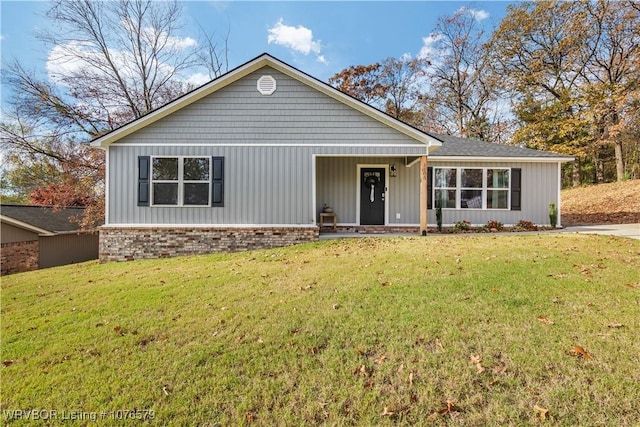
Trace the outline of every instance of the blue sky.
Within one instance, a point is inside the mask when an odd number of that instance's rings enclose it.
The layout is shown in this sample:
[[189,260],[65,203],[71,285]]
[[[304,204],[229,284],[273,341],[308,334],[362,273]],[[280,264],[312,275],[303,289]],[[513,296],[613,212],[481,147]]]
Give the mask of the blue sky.
[[[229,30],[229,66],[232,68],[266,52],[324,81],[334,74],[351,65],[376,63],[389,56],[398,57],[405,54],[418,56],[425,45],[425,39],[433,32],[438,17],[452,14],[462,7],[469,8],[489,31],[505,15],[508,2],[496,1],[485,2],[435,1],[394,2],[388,1],[358,1],[354,2],[324,1],[255,2],[251,1],[182,1],[184,22],[180,37],[197,39],[197,22],[208,31],[215,30],[218,35],[225,35]],[[16,58],[29,68],[45,74],[50,51],[34,36],[39,29],[45,28],[50,24],[42,15],[49,5],[44,1],[2,1],[0,3],[0,46],[3,65]],[[2,88],[3,105],[8,92]]]

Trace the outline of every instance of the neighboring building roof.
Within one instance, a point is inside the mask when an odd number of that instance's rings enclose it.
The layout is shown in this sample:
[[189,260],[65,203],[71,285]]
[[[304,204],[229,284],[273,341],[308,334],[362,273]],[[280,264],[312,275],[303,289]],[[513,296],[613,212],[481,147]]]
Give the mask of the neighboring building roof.
[[71,217],[82,218],[85,208],[81,207],[72,207],[54,208],[50,206],[18,205],[2,204],[0,207],[0,219],[12,225],[32,231],[42,235],[53,235],[57,234],[75,232],[79,230],[79,225],[77,221],[71,222]]
[[273,68],[309,86],[330,97],[351,107],[372,118],[397,130],[429,147],[439,147],[441,143],[438,139],[379,110],[293,67],[266,53],[263,54],[167,104],[92,141],[91,145],[96,147],[105,148],[122,138],[159,120],[217,91],[266,66]]
[[429,155],[435,159],[444,158],[506,158],[527,160],[527,159],[539,161],[541,160],[556,161],[572,161],[573,157],[560,154],[521,147],[493,143],[475,139],[463,138],[444,134],[428,133],[442,142],[442,146]]

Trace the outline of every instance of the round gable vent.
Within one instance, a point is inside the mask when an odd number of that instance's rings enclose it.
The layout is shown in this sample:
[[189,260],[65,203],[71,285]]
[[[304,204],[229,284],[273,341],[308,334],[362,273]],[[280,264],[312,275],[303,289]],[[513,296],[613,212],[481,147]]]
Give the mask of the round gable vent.
[[257,90],[263,95],[269,95],[273,94],[276,90],[277,84],[276,86],[276,81],[272,76],[268,75],[264,75],[259,78],[257,82]]

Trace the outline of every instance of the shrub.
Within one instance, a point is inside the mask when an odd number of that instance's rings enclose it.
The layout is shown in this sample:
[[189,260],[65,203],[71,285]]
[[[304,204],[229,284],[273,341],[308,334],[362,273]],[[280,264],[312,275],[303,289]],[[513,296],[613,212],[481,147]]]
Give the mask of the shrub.
[[460,221],[455,223],[454,228],[455,231],[467,231],[471,229],[471,225],[470,222],[465,220],[466,221]]
[[530,221],[526,220],[520,220],[513,229],[529,231],[536,231],[539,229],[538,228],[535,224]]
[[552,228],[556,228],[558,215],[558,211],[556,206],[554,202],[549,205],[549,212],[550,224]]
[[493,230],[495,230],[500,231],[504,229],[504,227],[503,223],[500,222],[495,220],[489,220],[485,226],[485,228],[490,231]]

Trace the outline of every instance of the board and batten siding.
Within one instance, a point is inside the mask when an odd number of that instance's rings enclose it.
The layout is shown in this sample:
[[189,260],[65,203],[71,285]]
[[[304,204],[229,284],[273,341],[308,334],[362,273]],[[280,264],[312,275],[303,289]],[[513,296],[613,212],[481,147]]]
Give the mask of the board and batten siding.
[[31,241],[38,241],[38,234],[3,222],[0,228],[0,237],[1,243],[9,243]]
[[[317,220],[313,198],[314,156],[372,156],[376,158],[401,153],[408,156],[426,155],[427,146],[271,68],[265,68],[251,74],[122,139],[108,148],[108,180],[107,225],[313,225]],[[137,156],[223,156],[225,160],[224,173],[224,207],[137,207]],[[277,80],[277,92],[268,96],[261,95],[256,88],[257,79],[268,74]]]
[[[358,224],[359,220],[356,216],[357,192],[357,166],[361,164],[378,165],[385,168],[394,163],[398,176],[389,178],[387,195],[388,211],[387,224],[392,225],[411,225],[415,226],[419,224],[419,163],[407,168],[404,164],[404,158],[385,157],[375,158],[368,157],[340,158],[322,157],[317,159],[317,184],[316,205],[319,213],[324,203],[332,206],[338,217],[338,223],[345,225]],[[482,225],[491,220],[499,221],[506,225],[516,224],[522,219],[541,225],[549,224],[548,209],[549,203],[557,203],[558,198],[557,175],[558,163],[505,162],[440,162],[433,155],[429,160],[429,167],[447,167],[520,168],[522,185],[522,207],[520,211],[503,210],[459,209],[443,209],[443,224],[452,225],[460,221],[468,221],[475,225]],[[436,225],[435,208],[428,211],[428,223],[432,226]]]
[[[386,183],[388,189],[386,199],[389,214],[387,220],[388,225],[414,225],[419,223],[419,163],[409,168],[405,166],[405,158],[389,157],[318,157],[316,168],[317,183],[316,202],[318,214],[325,203],[333,208],[341,225],[354,225],[359,223],[357,216],[358,184],[358,165],[368,165],[387,168],[394,164],[397,171],[396,177],[389,177]],[[401,214],[398,219],[396,213]]]
[[[488,168],[521,168],[521,202],[522,206],[520,211],[505,210],[455,209],[443,209],[443,224],[454,224],[460,221],[467,221],[475,225],[482,225],[491,220],[499,221],[506,225],[515,225],[521,220],[527,220],[539,225],[549,225],[548,207],[550,203],[557,203],[559,197],[558,178],[558,162],[510,162],[506,161],[479,162],[455,162],[451,161],[443,162],[438,161],[436,157],[430,157],[429,167],[466,167],[471,168],[475,167]],[[431,225],[436,223],[435,209],[430,209],[428,220]]]
[[99,237],[97,233],[70,233],[51,236],[44,236],[40,237],[39,268],[45,268],[82,262],[98,259]]

